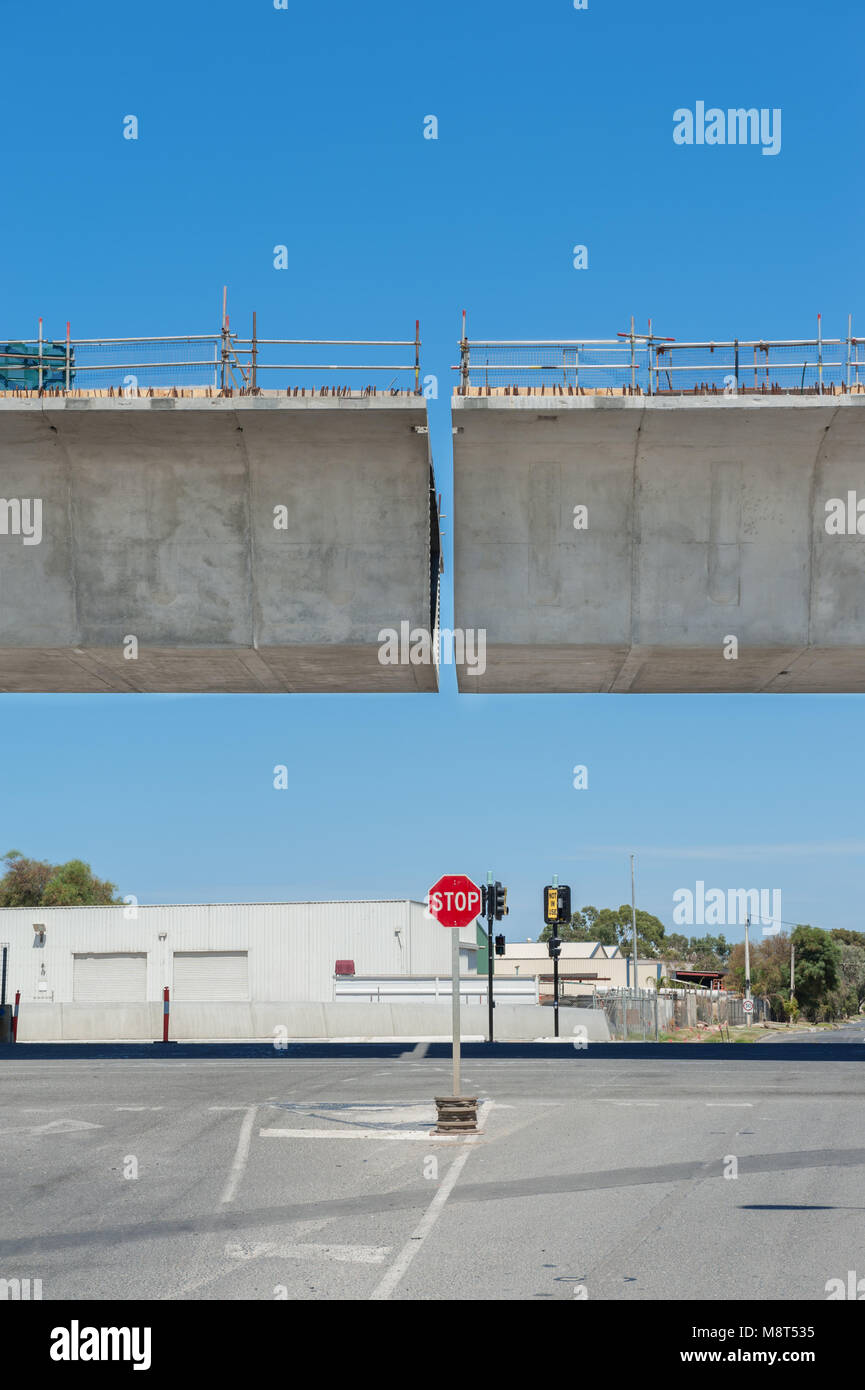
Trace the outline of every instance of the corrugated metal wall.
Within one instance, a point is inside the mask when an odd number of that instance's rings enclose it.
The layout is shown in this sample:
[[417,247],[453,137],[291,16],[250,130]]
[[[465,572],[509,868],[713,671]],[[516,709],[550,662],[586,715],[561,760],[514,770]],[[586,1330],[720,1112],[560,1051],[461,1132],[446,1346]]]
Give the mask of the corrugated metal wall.
[[[73,953],[147,952],[147,1000],[159,1001],[164,984],[173,985],[172,959],[174,951],[249,951],[249,998],[258,1001],[332,1001],[335,960],[353,959],[357,973],[392,975],[450,973],[451,934],[428,916],[422,903],[404,900],[337,902],[70,908],[0,909],[0,941],[10,944],[8,987],[10,1000],[20,988],[23,1003],[39,1000],[70,1003],[73,999]],[[34,945],[33,923],[45,924],[44,945]],[[474,926],[460,932],[461,944],[474,944]]]

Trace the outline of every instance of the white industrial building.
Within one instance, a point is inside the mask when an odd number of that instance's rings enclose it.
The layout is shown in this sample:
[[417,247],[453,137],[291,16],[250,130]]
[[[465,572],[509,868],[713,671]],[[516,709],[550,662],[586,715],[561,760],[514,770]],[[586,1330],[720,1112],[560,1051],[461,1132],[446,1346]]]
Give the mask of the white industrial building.
[[[7,992],[21,991],[21,1003],[130,1003],[161,1002],[165,985],[175,1002],[332,1002],[338,962],[353,962],[354,974],[403,976],[449,974],[451,966],[451,933],[428,915],[423,903],[409,900],[34,908],[0,909],[0,945],[8,944]],[[477,951],[474,926],[460,932],[461,970],[473,973]]]
[[[432,919],[423,903],[410,900],[32,908],[0,909],[0,946],[7,946],[6,999],[10,1004],[20,991],[17,1042],[86,1041],[156,1041],[163,1036],[163,989],[170,995],[170,1039],[180,1041],[284,1041],[290,1039],[447,1038],[451,1030],[450,977],[453,933]],[[536,980],[501,979],[496,1016],[498,1038],[529,1039],[550,1036],[553,1011],[539,1005]],[[459,931],[463,1038],[484,1038],[487,1029],[486,980],[478,978],[475,924]],[[591,1038],[608,1037],[603,1012],[587,1015]]]

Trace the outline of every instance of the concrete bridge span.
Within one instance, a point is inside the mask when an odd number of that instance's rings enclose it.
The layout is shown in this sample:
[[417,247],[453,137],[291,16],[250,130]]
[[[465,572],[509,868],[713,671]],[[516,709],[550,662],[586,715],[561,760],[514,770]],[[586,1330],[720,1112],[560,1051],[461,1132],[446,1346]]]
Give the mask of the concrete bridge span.
[[640,692],[837,692],[865,690],[865,394],[666,397],[481,392],[454,396],[455,624],[487,631],[487,662],[483,676],[460,671],[460,689],[469,692],[623,691]]
[[0,689],[8,691],[407,691],[436,689],[435,666],[380,664],[378,633],[403,621],[428,630],[434,624],[438,577],[438,528],[424,400],[411,395],[285,395],[229,396],[0,396]]

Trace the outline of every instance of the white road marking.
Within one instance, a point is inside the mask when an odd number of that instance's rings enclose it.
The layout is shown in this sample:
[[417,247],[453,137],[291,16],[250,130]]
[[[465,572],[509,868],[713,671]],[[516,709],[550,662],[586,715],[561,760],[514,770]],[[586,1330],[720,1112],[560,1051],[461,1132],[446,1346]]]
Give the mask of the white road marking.
[[[399,1284],[413,1260],[432,1230],[452,1191],[470,1155],[471,1146],[477,1137],[476,1133],[467,1137],[465,1150],[454,1159],[418,1226],[388,1271],[370,1295],[371,1302],[387,1300]],[[479,1123],[483,1119],[486,1103],[479,1105]]]
[[657,1107],[659,1103],[650,1101],[638,1100],[619,1100],[611,1098],[599,1098],[606,1103],[612,1103],[619,1106],[640,1106]]
[[[396,1110],[417,1109],[425,1108],[408,1102],[399,1105],[356,1102],[336,1103],[303,1101],[283,1104],[279,1108],[297,1112],[304,1111],[316,1111],[333,1110],[337,1113],[368,1113],[383,1111],[392,1112]],[[430,1107],[424,1107],[431,1112]]]
[[257,1105],[248,1108],[242,1124],[236,1152],[231,1171],[221,1198],[222,1205],[232,1201],[242,1178],[248,1158]]
[[259,1130],[259,1137],[268,1138],[304,1139],[393,1140],[435,1142],[453,1142],[462,1136],[430,1134],[429,1130],[401,1130],[367,1129],[336,1130],[338,1129],[264,1128]]
[[284,1259],[329,1259],[341,1262],[373,1264],[383,1263],[390,1251],[391,1247],[313,1243],[298,1243],[280,1244],[273,1241],[246,1246],[238,1244],[230,1244],[225,1247],[225,1257],[247,1261],[264,1257]]
[[49,1135],[65,1133],[71,1133],[100,1128],[104,1126],[85,1121],[72,1119],[61,1119],[41,1126],[31,1127],[29,1132],[34,1135]]

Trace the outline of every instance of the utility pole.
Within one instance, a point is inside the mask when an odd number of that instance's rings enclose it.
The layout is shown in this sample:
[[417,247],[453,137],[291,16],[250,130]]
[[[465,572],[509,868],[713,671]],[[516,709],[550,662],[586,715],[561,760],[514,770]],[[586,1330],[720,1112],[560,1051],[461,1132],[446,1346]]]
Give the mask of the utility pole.
[[795,945],[791,940],[790,978],[790,996],[791,1004],[795,1002],[795,980],[794,976],[795,962]]
[[[751,1001],[750,959],[749,939],[750,919],[750,913],[746,917],[745,932],[745,997],[746,1001]],[[751,1016],[750,1011],[746,1011],[746,1024]]]
[[633,948],[634,980],[634,986],[635,996],[638,986],[637,961],[637,934],[635,908],[634,865],[634,854],[630,854],[631,876],[632,916]]

